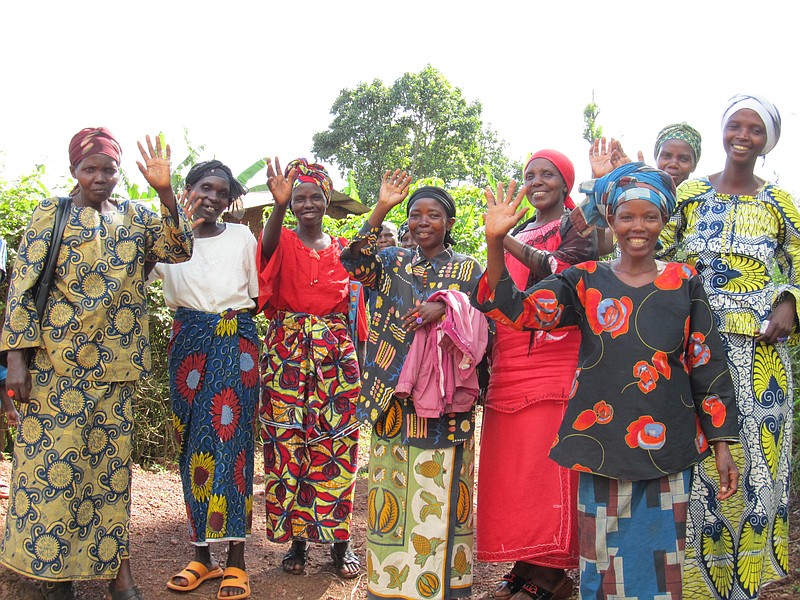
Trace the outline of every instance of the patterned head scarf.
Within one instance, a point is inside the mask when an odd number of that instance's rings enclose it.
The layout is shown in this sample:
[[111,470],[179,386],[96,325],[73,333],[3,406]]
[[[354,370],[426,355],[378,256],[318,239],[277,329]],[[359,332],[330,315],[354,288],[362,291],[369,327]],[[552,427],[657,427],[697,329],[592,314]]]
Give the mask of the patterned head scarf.
[[228,181],[230,190],[229,204],[238,198],[246,194],[248,191],[233,175],[230,169],[220,161],[216,160],[211,160],[198,163],[193,166],[187,175],[185,181],[186,186],[192,186],[201,180],[206,177],[213,176],[219,177]]
[[657,161],[662,145],[667,141],[672,140],[679,140],[688,144],[694,152],[694,163],[696,166],[700,159],[701,153],[701,136],[699,132],[685,122],[677,124],[672,124],[665,127],[658,133],[654,149],[654,157]]
[[71,140],[69,146],[69,158],[71,167],[76,167],[84,159],[89,156],[97,154],[102,154],[110,157],[119,165],[121,157],[121,147],[109,130],[103,127],[83,129],[74,135]]
[[543,149],[533,154],[527,162],[523,171],[523,177],[525,171],[532,161],[538,158],[543,158],[551,162],[559,172],[567,188],[567,194],[564,200],[564,205],[567,209],[571,210],[575,208],[575,204],[570,195],[571,190],[574,186],[575,176],[574,166],[570,159],[560,152],[552,149]]
[[621,204],[631,200],[646,200],[657,206],[665,217],[669,217],[676,206],[675,187],[672,178],[664,172],[648,166],[642,162],[631,162],[617,168],[604,177],[581,184],[580,191],[588,195],[579,208],[587,224],[593,226],[608,227],[607,215],[614,213]]
[[332,181],[325,167],[320,164],[314,163],[310,163],[304,158],[299,158],[290,162],[285,169],[285,176],[288,176],[290,170],[294,168],[296,172],[296,178],[293,185],[293,189],[304,183],[313,183],[321,188],[328,203],[330,204],[332,188]]
[[739,110],[744,109],[750,109],[756,112],[764,123],[767,136],[767,141],[762,153],[762,155],[766,155],[776,146],[781,134],[781,116],[776,106],[766,99],[759,95],[738,94],[729,99],[728,103],[723,115],[721,124],[723,129],[732,115]]
[[[456,207],[453,199],[447,191],[441,188],[433,186],[423,186],[414,191],[408,198],[406,207],[407,215],[410,213],[411,208],[416,201],[422,198],[429,198],[434,200],[440,204],[444,209],[448,218],[456,218]],[[444,241],[444,246],[455,246],[455,241],[450,231],[446,231]]]

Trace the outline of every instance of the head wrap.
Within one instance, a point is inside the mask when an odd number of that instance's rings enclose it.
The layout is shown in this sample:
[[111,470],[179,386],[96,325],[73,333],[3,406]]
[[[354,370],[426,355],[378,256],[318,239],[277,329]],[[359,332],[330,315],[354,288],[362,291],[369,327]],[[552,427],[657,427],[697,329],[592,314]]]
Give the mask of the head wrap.
[[321,188],[328,203],[331,201],[332,181],[327,171],[323,165],[315,163],[310,163],[304,158],[299,158],[290,162],[286,167],[284,176],[288,176],[290,170],[294,168],[296,172],[296,178],[293,185],[293,189],[304,183],[313,183]]
[[776,146],[781,134],[781,118],[777,107],[766,99],[759,95],[738,94],[729,99],[728,103],[723,115],[721,124],[723,129],[730,118],[734,113],[742,109],[749,109],[754,111],[759,115],[765,126],[767,138],[766,144],[761,155],[766,155]]
[[669,217],[676,206],[675,188],[672,178],[664,172],[648,166],[642,162],[630,162],[619,167],[603,177],[581,184],[580,191],[587,194],[586,200],[578,207],[588,226],[608,227],[607,214],[613,214],[620,205],[631,200],[646,200],[657,206],[665,217]]
[[185,182],[186,186],[193,186],[205,177],[214,176],[228,180],[230,191],[229,203],[244,195],[248,192],[247,188],[240,183],[233,175],[230,169],[220,161],[216,160],[211,160],[198,163],[193,166],[185,178]]
[[401,224],[401,225],[398,230],[398,232],[397,236],[398,242],[400,242],[407,232],[408,233],[409,233],[409,229],[407,220]]
[[665,127],[658,133],[654,149],[654,157],[657,161],[662,145],[667,141],[672,140],[679,140],[688,144],[694,152],[694,161],[695,165],[699,162],[701,154],[701,136],[699,132],[685,122],[677,124],[672,124]]
[[84,159],[89,156],[96,154],[102,154],[110,157],[119,165],[121,157],[121,147],[109,130],[103,127],[83,129],[74,135],[71,140],[69,146],[69,158],[71,167],[75,167]]
[[523,177],[525,172],[532,161],[538,158],[543,158],[550,161],[556,167],[565,183],[567,190],[567,194],[564,200],[564,205],[567,209],[571,210],[575,208],[575,204],[570,195],[571,190],[574,185],[575,177],[575,173],[574,166],[570,159],[560,152],[552,149],[543,149],[533,154],[527,162],[523,171]]
[[397,237],[398,235],[398,228],[393,222],[384,220],[382,224],[382,227],[390,232],[395,236]]
[[[448,218],[456,218],[456,209],[454,201],[450,194],[445,190],[441,188],[433,186],[423,186],[414,191],[408,198],[406,207],[407,215],[410,213],[411,208],[416,201],[422,198],[429,198],[434,200],[440,204],[444,209]],[[455,245],[455,240],[451,235],[450,231],[446,231],[444,239],[444,246],[451,246]]]

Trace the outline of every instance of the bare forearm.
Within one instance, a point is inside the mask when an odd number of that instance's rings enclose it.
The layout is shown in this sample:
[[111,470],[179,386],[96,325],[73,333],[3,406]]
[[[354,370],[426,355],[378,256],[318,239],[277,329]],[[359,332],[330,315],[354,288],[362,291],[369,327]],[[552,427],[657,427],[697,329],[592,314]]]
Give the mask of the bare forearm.
[[494,291],[505,271],[504,246],[503,238],[487,238],[487,258],[486,279],[489,289]]
[[275,205],[268,219],[262,232],[261,245],[263,258],[268,261],[274,253],[279,242],[281,230],[286,212],[286,206]]
[[507,234],[503,241],[503,246],[505,250],[524,265],[535,275],[539,278],[543,278],[552,274],[548,259],[548,253],[524,243]]

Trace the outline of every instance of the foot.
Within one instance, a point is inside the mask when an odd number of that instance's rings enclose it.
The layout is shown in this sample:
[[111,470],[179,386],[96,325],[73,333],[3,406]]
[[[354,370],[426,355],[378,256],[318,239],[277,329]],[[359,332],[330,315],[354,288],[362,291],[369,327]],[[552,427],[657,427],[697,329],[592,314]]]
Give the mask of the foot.
[[526,579],[512,571],[504,575],[502,581],[498,583],[493,593],[493,598],[500,600],[506,600],[521,590],[523,586],[527,583],[527,579]]
[[230,542],[225,569],[217,597],[220,598],[244,598],[250,595],[249,577],[246,572],[244,552],[245,545],[244,542]]
[[357,556],[351,549],[349,542],[337,542],[332,545],[330,551],[331,557],[338,576],[343,579],[352,579],[358,576],[361,571],[361,565]]
[[308,542],[296,540],[292,542],[290,550],[284,556],[282,560],[282,567],[285,572],[292,574],[300,574],[304,571],[308,556]]
[[71,581],[59,582],[46,581],[41,583],[40,590],[44,599],[45,600],[75,600],[73,585]]
[[565,573],[563,578],[555,584],[548,583],[548,588],[538,585],[532,580],[528,582],[513,596],[511,600],[565,600],[571,597],[573,592],[574,582]]
[[201,585],[206,580],[222,577],[223,571],[213,560],[209,560],[209,565],[199,561],[190,561],[186,567],[179,573],[172,577],[167,584],[167,588],[177,591],[187,592],[195,589]]

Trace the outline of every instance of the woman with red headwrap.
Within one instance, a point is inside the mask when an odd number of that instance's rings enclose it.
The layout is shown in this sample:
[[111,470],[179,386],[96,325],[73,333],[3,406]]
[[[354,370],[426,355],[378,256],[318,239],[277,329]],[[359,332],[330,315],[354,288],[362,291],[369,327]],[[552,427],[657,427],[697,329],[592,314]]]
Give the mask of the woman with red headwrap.
[[8,352],[7,392],[19,405],[19,424],[14,450],[11,500],[0,547],[0,563],[14,571],[41,581],[45,598],[64,600],[74,598],[73,580],[112,579],[106,597],[112,600],[136,600],[142,598],[132,579],[129,563],[131,448],[133,429],[133,400],[137,380],[151,368],[144,288],[144,262],[182,262],[192,257],[193,241],[190,222],[178,206],[170,184],[169,151],[147,139],[147,151],[139,144],[144,162],[139,168],[161,199],[160,216],[142,204],[111,197],[119,178],[120,146],[107,129],[95,128],[81,130],[69,143],[70,172],[77,181],[68,206],[68,217],[57,253],[57,269],[42,315],[36,307],[33,289],[42,272],[52,236],[59,199],[45,199],[35,209],[21,243],[11,277],[6,316],[0,340],[0,349]]
[[[576,328],[551,332],[516,331],[497,322],[491,357],[491,375],[484,409],[477,505],[477,559],[489,562],[516,562],[495,591],[495,597],[508,598],[514,594],[534,596],[536,587],[553,592],[555,598],[568,598],[574,586],[563,570],[578,567],[576,515],[577,474],[548,459],[548,453],[563,417],[576,371],[580,333]],[[569,194],[574,182],[574,166],[568,158],[556,150],[542,150],[532,155],[523,171],[528,199],[537,212],[504,240],[508,273],[520,289],[526,289],[553,273],[558,273],[572,265],[597,258],[597,236],[581,237],[572,227],[568,214],[574,206]]]
[[[359,424],[354,415],[354,402],[360,391],[360,373],[348,316],[350,301],[349,275],[339,261],[343,241],[334,239],[323,231],[322,221],[331,197],[332,183],[324,167],[299,158],[289,164],[284,174],[277,159],[274,167],[268,158],[268,186],[274,197],[274,206],[263,231],[257,253],[259,276],[259,302],[269,320],[262,366],[261,436],[263,440],[268,538],[274,542],[293,542],[281,565],[290,574],[302,574],[306,563],[309,542],[328,543],[337,574],[344,579],[356,577],[360,571],[360,562],[350,548],[350,523],[357,459]],[[359,338],[366,339],[366,319],[362,300],[359,304]],[[294,230],[282,227],[287,208],[291,210],[298,223]]]

